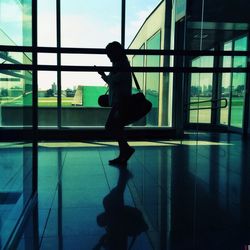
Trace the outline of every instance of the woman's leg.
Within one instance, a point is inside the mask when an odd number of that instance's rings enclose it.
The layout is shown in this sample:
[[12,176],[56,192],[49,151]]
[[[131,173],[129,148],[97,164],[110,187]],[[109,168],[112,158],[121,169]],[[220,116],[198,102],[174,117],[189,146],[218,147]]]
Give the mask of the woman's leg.
[[110,132],[114,137],[117,141],[119,146],[119,152],[120,150],[119,156],[113,160],[110,161],[110,164],[113,164],[126,163],[129,158],[131,157],[135,150],[131,147],[129,145],[125,137],[124,130],[123,121],[118,111],[118,106],[114,106],[111,110],[105,126],[106,130]]

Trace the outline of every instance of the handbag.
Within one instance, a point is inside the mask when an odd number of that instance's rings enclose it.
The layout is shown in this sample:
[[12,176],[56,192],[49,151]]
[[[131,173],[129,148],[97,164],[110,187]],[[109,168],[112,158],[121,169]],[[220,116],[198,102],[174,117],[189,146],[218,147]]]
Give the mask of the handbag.
[[124,121],[124,125],[128,125],[133,123],[139,120],[145,116],[149,113],[152,107],[152,103],[148,100],[147,100],[145,96],[142,92],[140,88],[139,84],[135,75],[133,71],[132,74],[138,93],[134,94],[131,95],[127,103],[127,111],[125,115]]
[[104,95],[100,95],[98,98],[98,102],[99,106],[104,107],[110,107],[109,102],[109,98],[108,91],[109,91],[108,89]]

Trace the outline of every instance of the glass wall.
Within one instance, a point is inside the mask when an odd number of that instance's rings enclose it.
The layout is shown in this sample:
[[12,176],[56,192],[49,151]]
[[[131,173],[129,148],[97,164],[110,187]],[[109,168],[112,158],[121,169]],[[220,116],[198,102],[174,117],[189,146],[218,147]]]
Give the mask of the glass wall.
[[[77,54],[62,53],[59,58],[57,53],[37,53],[38,59],[38,67],[43,66],[43,70],[38,70],[38,126],[43,128],[67,126],[65,127],[104,126],[109,109],[98,106],[97,100],[99,95],[105,93],[107,87],[99,75],[95,72],[74,70],[57,72],[55,67],[52,71],[48,66],[85,66],[90,67],[95,65],[100,66],[112,66],[106,54],[98,54],[99,49],[105,48],[107,44],[115,40],[121,42],[122,32],[122,1],[113,0],[102,4],[91,1],[84,2],[77,0],[69,3],[65,0],[61,0],[60,5],[61,37],[57,37],[57,1],[37,0],[37,30],[38,46],[56,47],[59,43],[64,48],[93,48],[92,52]],[[163,38],[160,33],[164,31],[164,19],[165,1],[151,0],[136,3],[126,0],[125,39],[126,46],[133,44],[130,48],[161,49],[163,45]],[[0,28],[1,36],[0,45],[32,45],[31,20],[31,0],[19,1],[11,1],[1,1],[0,12],[9,9],[16,15],[0,15],[1,21]],[[17,111],[20,117],[22,113],[25,118],[0,119],[4,122],[0,126],[30,126],[32,119],[32,74],[27,70],[18,72],[23,76],[18,86],[12,84],[18,79],[6,80],[6,77],[1,77],[3,83],[0,87],[2,92],[1,99],[1,107],[7,105],[6,101],[10,100],[7,106],[16,105],[11,109]],[[165,83],[160,73],[148,73],[137,73],[141,87],[153,104],[153,109],[144,121],[133,125],[159,126],[159,120],[164,116],[171,116],[172,110],[171,98],[162,98],[159,102],[159,88]],[[31,53],[21,53],[11,52],[6,54],[0,53],[0,59],[4,64],[13,63],[32,64]],[[135,61],[143,57],[143,62],[133,62],[130,57],[131,64],[149,67],[161,67],[163,59],[158,56],[138,56]],[[21,89],[18,98],[19,102],[14,102],[13,98],[8,98],[10,94],[6,92],[6,81],[10,89],[16,88]],[[139,33],[139,47],[131,42],[136,40]],[[1,114],[6,116],[5,108],[1,108]],[[171,126],[169,125],[161,122],[161,126]],[[167,96],[171,95],[169,86]],[[61,65],[57,64],[61,61]]]
[[[229,104],[230,104],[231,88],[231,73],[222,73],[221,84],[220,90],[220,94],[221,98],[226,98]],[[228,125],[229,119],[229,105],[226,106],[228,107],[224,108],[221,108],[220,111],[220,123],[224,125]],[[232,67],[232,57],[228,56],[224,56],[223,59],[223,64],[222,62],[223,67]],[[226,51],[232,51],[232,41],[228,41],[230,42],[225,43],[223,47],[224,47],[223,50]]]
[[[56,47],[57,43],[56,32],[57,34],[56,27],[56,0],[37,0],[38,9],[37,14],[37,26],[38,34],[37,32],[38,38],[38,46],[41,46]],[[49,59],[49,55],[47,55],[48,57]]]
[[31,31],[31,26],[32,28],[31,21],[31,0],[18,1],[14,0],[1,0],[0,3],[0,44],[3,45],[32,46]]
[[9,70],[5,71],[0,71],[0,127],[32,127],[32,72],[28,71],[22,71]]
[[[27,70],[0,70],[0,127],[28,127],[32,126],[32,72]],[[13,46],[32,46],[32,33],[31,26],[32,28],[31,7],[31,0],[20,1],[12,0],[2,0],[0,3],[0,45]],[[27,53],[2,51],[0,54],[0,64],[32,64],[32,57],[31,53]]]
[[109,42],[114,41],[121,41],[121,1],[114,0],[104,1],[90,1],[74,0],[70,1],[66,0],[61,0],[61,43],[62,47],[101,48],[105,47]]
[[[222,124],[241,129],[243,127],[244,111],[245,90],[246,80],[246,73],[235,72],[233,73],[222,73],[222,80],[220,90],[220,94],[222,98],[227,98],[228,102],[228,107],[224,108],[220,110],[220,123]],[[224,51],[247,51],[247,37],[243,36],[234,40],[229,41],[224,44]],[[227,56],[223,56],[223,66],[227,67],[238,68],[242,68],[247,66],[247,58],[243,56],[232,56],[234,57]]]
[[[244,99],[245,95],[246,73],[233,73],[232,76],[232,82],[231,89],[232,93],[231,106],[231,112],[230,125],[234,127],[242,128],[243,124]],[[248,38],[245,37],[235,40],[234,46],[234,50],[237,51],[246,51],[247,49],[247,39]],[[239,68],[246,67],[247,65],[247,57],[236,56],[234,57],[233,58],[233,67],[235,68]]]
[[38,126],[41,127],[56,127],[58,123],[57,106],[58,108],[58,98],[57,100],[58,95],[57,72],[53,71],[38,71]]
[[[157,126],[158,124],[158,120],[159,100],[159,91],[160,77],[160,73],[146,73],[146,96],[152,103],[152,109],[148,115],[147,116],[147,125],[152,125]],[[149,49],[160,49],[161,47],[161,34],[159,30],[158,32],[149,39],[146,43],[146,48]],[[149,55],[147,56],[146,57],[146,66],[151,67],[159,67],[160,65],[160,56]]]
[[[190,103],[189,122],[194,123],[198,122],[199,123],[211,123],[211,105],[213,82],[213,73],[191,73],[190,99]],[[192,60],[192,67],[213,67],[213,57],[203,56]]]
[[[151,101],[153,106],[151,112],[146,116],[146,120],[145,122],[146,126],[168,127],[172,126],[172,113],[173,115],[172,106],[172,89],[173,83],[170,79],[170,73],[166,72],[162,73],[158,72],[145,72],[143,76],[144,86],[144,91],[147,98]],[[143,24],[138,31],[129,46],[129,49],[138,49],[145,48],[146,52],[152,50],[161,50],[165,48],[165,40],[164,35],[166,31],[165,28],[165,1],[157,2],[159,1],[152,1],[150,6],[154,5],[156,6],[144,20]],[[169,56],[151,55],[146,55],[144,60],[137,55],[133,59],[133,66],[160,67],[168,65]],[[127,11],[131,9],[131,13],[136,10],[136,4],[133,4],[128,1]],[[142,77],[141,72],[136,74]],[[128,33],[125,34],[129,37]]]

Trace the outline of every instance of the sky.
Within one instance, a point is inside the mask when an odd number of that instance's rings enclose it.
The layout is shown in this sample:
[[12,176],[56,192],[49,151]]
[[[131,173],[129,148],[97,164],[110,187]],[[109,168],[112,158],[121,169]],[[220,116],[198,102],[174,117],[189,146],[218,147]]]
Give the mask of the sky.
[[[121,1],[117,0],[61,0],[61,47],[98,48],[104,48],[110,41],[121,41]],[[56,0],[38,0],[38,46],[56,46]],[[126,45],[127,47],[147,17],[161,0],[127,0],[126,5]],[[22,17],[16,0],[0,0],[0,28],[5,28],[12,40],[16,41],[17,45],[22,45],[23,36],[21,32],[20,20]],[[78,85],[103,85],[104,83],[97,73],[68,72],[62,73],[62,89],[71,88]],[[68,55],[62,55],[62,61],[64,65],[96,65],[111,66],[109,60],[104,56]],[[39,72],[39,89],[49,89],[53,82],[56,82],[56,72]],[[55,60],[55,55],[38,55],[39,63],[46,64],[53,64]]]

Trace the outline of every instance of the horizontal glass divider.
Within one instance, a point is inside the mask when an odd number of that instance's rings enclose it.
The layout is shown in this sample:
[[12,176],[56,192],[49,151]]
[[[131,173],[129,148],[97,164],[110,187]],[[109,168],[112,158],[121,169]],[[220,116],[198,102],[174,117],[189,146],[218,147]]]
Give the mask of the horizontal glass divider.
[[[246,73],[250,71],[250,67],[235,68],[227,67],[218,67],[214,68],[210,67],[205,67],[201,68],[197,67],[132,67],[131,71],[136,72],[156,72],[183,73],[230,73],[237,72]],[[95,66],[67,66],[45,65],[33,65],[21,64],[23,65],[17,64],[19,65],[13,64],[1,64],[0,67],[0,71],[7,70],[30,70],[35,71],[33,70],[44,71],[57,71],[88,72],[97,72],[97,70],[108,71],[112,71],[112,67],[110,66],[98,66],[96,70]]]
[[[170,50],[140,49],[125,49],[126,54],[131,55],[158,55],[181,56],[250,56],[250,51],[227,51],[193,50]],[[70,48],[42,47],[20,46],[12,46],[0,45],[0,51],[20,52],[49,53],[53,53],[76,54],[106,54],[106,50],[103,48]]]

